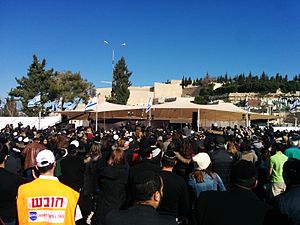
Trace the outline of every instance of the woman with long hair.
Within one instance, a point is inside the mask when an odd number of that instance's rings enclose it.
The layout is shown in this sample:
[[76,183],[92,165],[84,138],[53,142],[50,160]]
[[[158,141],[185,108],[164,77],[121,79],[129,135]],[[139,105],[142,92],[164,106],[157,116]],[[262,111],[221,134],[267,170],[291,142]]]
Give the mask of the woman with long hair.
[[119,209],[125,204],[126,200],[127,189],[128,171],[128,167],[126,163],[124,152],[123,150],[117,148],[111,152],[110,156],[107,162],[107,166],[101,169],[99,175],[99,185],[100,191],[96,213],[96,218],[97,224],[103,224],[103,221],[108,212],[114,209]]
[[188,184],[192,193],[192,198],[194,201],[198,198],[200,193],[204,191],[215,190],[225,191],[226,189],[219,175],[211,170],[211,161],[209,155],[206,153],[202,152],[200,153],[199,153],[193,157],[194,165],[195,170],[189,175]]
[[224,191],[226,190],[224,185],[220,177],[216,173],[212,172],[211,167],[211,160],[208,154],[204,152],[200,152],[191,159],[193,159],[194,167],[194,171],[189,174],[188,181],[188,185],[190,193],[190,197],[191,211],[190,218],[191,224],[196,224],[195,221],[195,215],[194,208],[197,200],[201,192],[213,190],[217,190]]

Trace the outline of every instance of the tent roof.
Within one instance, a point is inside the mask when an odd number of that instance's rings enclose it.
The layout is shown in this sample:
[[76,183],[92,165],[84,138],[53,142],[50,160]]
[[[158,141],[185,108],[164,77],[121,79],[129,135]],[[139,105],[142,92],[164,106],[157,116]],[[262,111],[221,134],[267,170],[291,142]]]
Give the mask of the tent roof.
[[[176,101],[156,105],[152,105],[152,114],[155,119],[170,120],[191,120],[193,112],[200,112],[200,120],[218,120],[222,121],[243,120],[244,115],[249,114],[251,120],[264,119],[272,119],[279,118],[273,116],[254,113],[248,112],[238,107],[231,103],[223,103],[208,105],[201,105],[190,102],[195,98],[177,98]],[[78,109],[71,111],[64,111],[60,112],[64,115],[71,116],[81,115],[78,119],[90,117],[95,117],[96,109],[99,117],[113,118],[128,118],[128,111],[134,112],[134,116],[131,118],[144,118],[148,116],[144,111],[144,106],[134,106],[122,105],[110,103],[105,101],[95,106],[92,110],[86,111],[83,109]]]
[[211,110],[224,111],[231,112],[246,113],[248,112],[238,107],[231,103],[222,103],[207,105],[203,105],[192,103],[193,98],[177,98],[176,101],[162,104],[156,105],[152,105],[153,109],[192,109],[199,110],[197,109],[204,110]]

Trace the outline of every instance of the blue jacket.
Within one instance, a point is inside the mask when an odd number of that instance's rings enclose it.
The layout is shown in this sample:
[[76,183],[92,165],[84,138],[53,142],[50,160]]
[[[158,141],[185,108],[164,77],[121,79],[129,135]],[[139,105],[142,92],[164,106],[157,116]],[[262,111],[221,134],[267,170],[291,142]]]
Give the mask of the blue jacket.
[[197,201],[196,200],[199,196],[200,193],[206,191],[218,190],[222,191],[226,191],[226,189],[221,179],[218,174],[214,173],[213,172],[213,177],[212,177],[207,174],[204,175],[204,182],[201,183],[196,181],[196,179],[191,175],[189,175],[188,184],[192,193],[192,197],[193,201]]

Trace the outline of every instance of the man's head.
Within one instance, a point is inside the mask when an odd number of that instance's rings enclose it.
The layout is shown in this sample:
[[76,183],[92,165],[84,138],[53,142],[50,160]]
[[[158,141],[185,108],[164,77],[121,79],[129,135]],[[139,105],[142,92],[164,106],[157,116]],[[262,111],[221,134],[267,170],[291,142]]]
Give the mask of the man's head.
[[146,138],[142,138],[139,144],[139,150],[138,152],[143,159],[148,158],[146,159],[151,159],[152,157],[152,150],[151,146],[149,142]]
[[148,204],[156,208],[159,206],[162,197],[163,189],[163,183],[161,178],[159,175],[152,171],[141,171],[143,172],[138,172],[134,175],[133,182],[132,190],[133,196],[133,200],[137,203]]
[[165,167],[174,167],[176,163],[176,155],[173,151],[169,150],[167,150],[164,154],[162,160],[162,166]]
[[142,136],[142,128],[140,126],[136,126],[135,129],[135,135],[137,138],[141,138]]
[[55,165],[55,159],[54,155],[52,151],[46,149],[41,151],[37,154],[36,159],[37,165],[36,165],[38,169],[41,174],[44,174],[51,171],[54,171]]
[[225,138],[221,135],[217,135],[214,140],[216,147],[220,147],[219,148],[224,146],[225,142]]
[[283,171],[283,175],[285,182],[288,186],[293,185],[299,185],[300,183],[300,160],[294,159],[290,159],[284,164]]
[[233,165],[231,172],[231,183],[234,185],[236,185],[244,188],[251,189],[255,187],[257,183],[257,172],[255,167],[253,163],[249,161],[243,160],[241,160],[239,161]]
[[293,147],[297,147],[299,142],[299,141],[298,137],[291,137],[289,141],[290,146]]

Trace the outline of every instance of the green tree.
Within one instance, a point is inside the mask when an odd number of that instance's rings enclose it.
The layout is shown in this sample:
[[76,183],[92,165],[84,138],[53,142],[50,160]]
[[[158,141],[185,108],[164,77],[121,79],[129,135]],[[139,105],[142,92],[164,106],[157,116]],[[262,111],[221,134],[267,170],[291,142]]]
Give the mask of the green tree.
[[128,88],[131,86],[131,81],[130,83],[129,79],[132,74],[133,73],[128,70],[125,60],[123,56],[118,62],[115,67],[113,73],[113,81],[112,85],[111,98],[107,100],[113,103],[126,105],[124,104],[126,104],[129,97],[130,93]]
[[7,117],[11,117],[18,116],[18,111],[16,106],[16,104],[17,106],[16,101],[13,96],[11,96],[6,98],[6,103],[5,103],[2,115]]
[[[18,86],[10,91],[9,95],[13,97],[17,97],[22,104],[22,110],[26,115],[31,116],[37,116],[37,112],[40,110],[47,113],[45,109],[45,103],[50,102],[57,101],[61,98],[66,102],[72,102],[82,100],[87,101],[89,97],[95,93],[94,86],[81,78],[80,72],[74,74],[70,71],[57,73],[53,69],[47,70],[45,68],[46,64],[46,60],[44,59],[40,62],[37,56],[33,54],[33,61],[28,70],[27,76],[23,76],[19,79],[16,79]],[[37,93],[41,93],[41,103],[38,107],[29,108],[27,107],[28,101],[33,98]]]
[[33,55],[33,61],[29,68],[27,73],[27,77],[23,76],[19,79],[15,78],[18,85],[16,88],[12,89],[9,93],[10,96],[17,97],[21,101],[23,108],[23,112],[30,116],[36,116],[37,114],[34,108],[27,108],[28,100],[33,99],[36,94],[41,93],[41,108],[43,108],[43,104],[50,100],[48,95],[50,87],[49,82],[51,77],[55,75],[54,71],[53,69],[47,70],[45,69],[46,61],[44,58],[40,63],[36,55]]
[[202,96],[198,95],[200,96],[196,96],[194,100],[194,103],[203,105],[207,105],[209,102],[209,96],[207,95]]
[[75,100],[77,103],[81,100],[85,102],[89,101],[90,96],[94,96],[95,92],[94,85],[86,80],[82,78],[80,72],[72,73],[71,71],[67,71],[65,72],[60,72],[53,76],[49,82],[50,83],[49,98],[52,101],[59,101],[61,97],[62,99],[62,104],[65,102],[72,102],[72,104]]
[[186,84],[191,85],[192,84],[192,80],[190,76],[188,79],[188,83]]
[[186,87],[185,86],[185,77],[183,75],[181,83],[182,88]]

